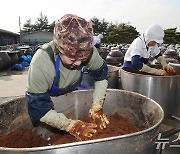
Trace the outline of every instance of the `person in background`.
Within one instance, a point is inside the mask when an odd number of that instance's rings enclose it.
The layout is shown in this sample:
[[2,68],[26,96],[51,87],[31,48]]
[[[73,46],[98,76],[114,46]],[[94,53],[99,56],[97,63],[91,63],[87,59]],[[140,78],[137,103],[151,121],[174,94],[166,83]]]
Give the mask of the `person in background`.
[[[106,63],[99,55],[97,49],[93,45],[93,32],[92,23],[87,21],[82,18],[72,14],[66,14],[55,24],[53,40],[50,42],[41,46],[36,52],[32,60],[29,68],[28,77],[28,82],[26,95],[28,104],[28,110],[31,118],[33,122],[39,121],[61,130],[64,130],[75,136],[77,139],[81,140],[81,136],[90,137],[96,132],[96,127],[100,127],[102,129],[106,128],[107,124],[109,124],[107,117],[103,112],[102,109],[108,83],[108,68]],[[75,120],[67,118],[63,113],[58,113],[54,110],[54,106],[50,96],[57,96],[62,95],[77,89],[80,85],[85,70],[87,70],[93,77],[95,81],[95,89],[93,95],[93,102],[91,107],[89,111],[89,116],[95,121],[92,123],[87,123],[80,120]],[[61,100],[58,102],[61,103]]]
[[[157,44],[160,43],[160,44],[163,43],[164,33],[164,32],[161,26],[159,25],[153,24],[147,28],[143,34],[135,39],[130,46],[127,51],[124,58],[123,68],[126,67],[134,67],[134,68],[143,72],[144,72],[157,75],[167,75],[167,73],[174,73],[176,72],[171,66],[167,64],[165,58],[163,57]],[[150,57],[150,56],[155,57],[160,64],[161,64],[163,69],[157,69],[149,67],[147,64]]]
[[93,36],[93,42],[94,46],[98,49],[99,53],[102,52],[101,48],[101,44],[103,37],[103,36],[104,35],[100,34],[96,36]]

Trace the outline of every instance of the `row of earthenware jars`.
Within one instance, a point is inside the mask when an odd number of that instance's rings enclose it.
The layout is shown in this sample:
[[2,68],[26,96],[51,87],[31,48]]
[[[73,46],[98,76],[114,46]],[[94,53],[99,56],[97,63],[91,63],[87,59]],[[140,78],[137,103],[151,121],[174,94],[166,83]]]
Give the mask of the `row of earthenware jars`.
[[178,54],[180,54],[178,50],[174,48],[176,47],[172,46],[169,46],[165,52],[163,54],[164,57],[174,59],[179,61],[180,63],[180,55]]
[[12,66],[13,65],[18,63],[19,62],[19,58],[21,57],[18,57],[22,55],[17,53],[21,52],[19,51],[0,51],[0,70],[6,69]]

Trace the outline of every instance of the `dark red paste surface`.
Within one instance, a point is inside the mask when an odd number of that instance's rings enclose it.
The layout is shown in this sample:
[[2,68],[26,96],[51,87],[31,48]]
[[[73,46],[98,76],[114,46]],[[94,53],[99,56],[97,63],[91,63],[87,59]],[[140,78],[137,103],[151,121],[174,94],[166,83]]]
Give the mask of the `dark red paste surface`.
[[[20,128],[16,129],[12,132],[8,134],[1,134],[0,137],[0,147],[22,148],[40,147],[44,146],[53,145],[58,145],[67,143],[78,142],[78,141],[75,137],[64,131],[58,131],[52,135],[51,136],[49,141],[46,140],[41,137],[41,135],[34,134],[32,133],[32,129],[23,129]],[[141,130],[129,123],[123,118],[119,115],[115,114],[108,117],[108,118],[110,122],[106,129],[102,129],[98,128],[97,133],[90,138],[85,138],[84,136],[83,141],[88,140],[97,139],[122,135],[136,132]],[[86,122],[91,122],[91,118],[90,120],[87,116],[80,119]]]

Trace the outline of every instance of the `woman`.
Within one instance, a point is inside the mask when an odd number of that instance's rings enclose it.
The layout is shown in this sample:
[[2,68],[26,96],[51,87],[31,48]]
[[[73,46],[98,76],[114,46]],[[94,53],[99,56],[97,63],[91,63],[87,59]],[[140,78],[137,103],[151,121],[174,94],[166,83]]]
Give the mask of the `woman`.
[[[53,40],[39,48],[36,52],[31,62],[28,75],[27,97],[28,103],[28,108],[30,116],[33,121],[40,121],[57,128],[61,130],[64,130],[70,133],[80,140],[82,136],[91,137],[93,133],[96,133],[96,128],[98,125],[101,129],[106,128],[106,126],[109,122],[105,114],[102,112],[103,102],[108,84],[108,70],[107,65],[99,55],[97,49],[93,45],[93,32],[92,23],[87,21],[84,19],[75,15],[69,14],[64,16],[55,24]],[[58,96],[75,90],[79,87],[82,80],[83,74],[85,69],[94,77],[95,81],[95,90],[93,96],[93,102],[91,108],[88,115],[94,119],[94,123],[86,123],[82,121],[69,119],[62,113],[58,113],[54,110],[54,106],[50,96]]]
[[[165,59],[160,52],[160,49],[159,49],[157,44],[159,43],[163,43],[164,33],[164,32],[161,26],[157,25],[151,25],[146,29],[145,33],[135,39],[130,46],[127,51],[125,55],[124,60],[123,67],[133,67],[138,70],[152,74],[159,75],[165,75],[168,73],[175,73],[175,71],[171,66],[167,64]],[[146,65],[150,57],[150,56],[155,57],[160,64],[162,65],[163,69],[158,69],[152,68],[147,65]]]

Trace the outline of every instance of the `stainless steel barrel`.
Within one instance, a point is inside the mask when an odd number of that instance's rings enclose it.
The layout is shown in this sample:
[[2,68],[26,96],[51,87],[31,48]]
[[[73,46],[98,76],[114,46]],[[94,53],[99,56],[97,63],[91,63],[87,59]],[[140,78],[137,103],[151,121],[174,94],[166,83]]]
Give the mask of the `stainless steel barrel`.
[[[83,154],[95,154],[99,153],[110,154],[132,154],[156,154],[156,146],[155,142],[157,138],[159,131],[159,127],[163,119],[164,115],[163,111],[159,104],[152,100],[147,97],[137,93],[114,89],[108,89],[104,105],[104,112],[109,115],[111,114],[118,113],[127,120],[134,125],[141,128],[145,128],[143,130],[138,132],[125,135],[118,136],[87,141],[77,142],[59,145],[29,148],[10,148],[0,147],[0,154],[5,154],[9,153],[18,154],[22,153],[29,154],[53,154],[57,153],[64,154],[70,154],[74,153]],[[32,125],[28,114],[26,98],[22,97],[17,99],[11,100],[7,102],[1,103],[0,108],[0,115],[1,119],[0,124],[0,134],[9,132],[13,131],[16,127],[28,128],[32,127]],[[54,103],[56,111],[64,113],[68,117],[73,119],[77,119],[88,114],[89,109],[91,105],[92,101],[93,90],[82,90],[80,91],[76,91],[68,94],[53,98]]]
[[[112,65],[108,65],[108,72],[110,76],[108,80],[108,88],[117,89],[119,89],[119,84],[118,86],[119,81],[119,77],[118,79],[119,74],[118,72],[120,68]],[[83,76],[82,84],[86,89],[90,89],[94,88],[94,81],[92,77],[86,72],[85,72]]]
[[[180,120],[180,75],[178,75],[177,78],[177,87],[175,101],[175,106],[174,104],[173,111],[175,112],[172,113],[174,117],[175,116],[178,117]],[[180,72],[180,62],[173,63],[169,62],[169,66],[170,65],[178,72]]]
[[175,104],[173,110],[173,112],[174,110],[173,115],[179,118],[180,120],[180,76],[178,76],[177,81],[177,88],[176,93]]
[[154,100],[159,104],[160,104],[164,111],[166,117],[171,116],[174,111],[173,110],[174,104],[175,106],[176,96],[176,91],[178,83],[178,76],[162,76],[146,75],[134,73],[129,72],[124,69],[121,69],[121,78],[122,88],[125,90],[136,92],[137,92],[146,96]]

